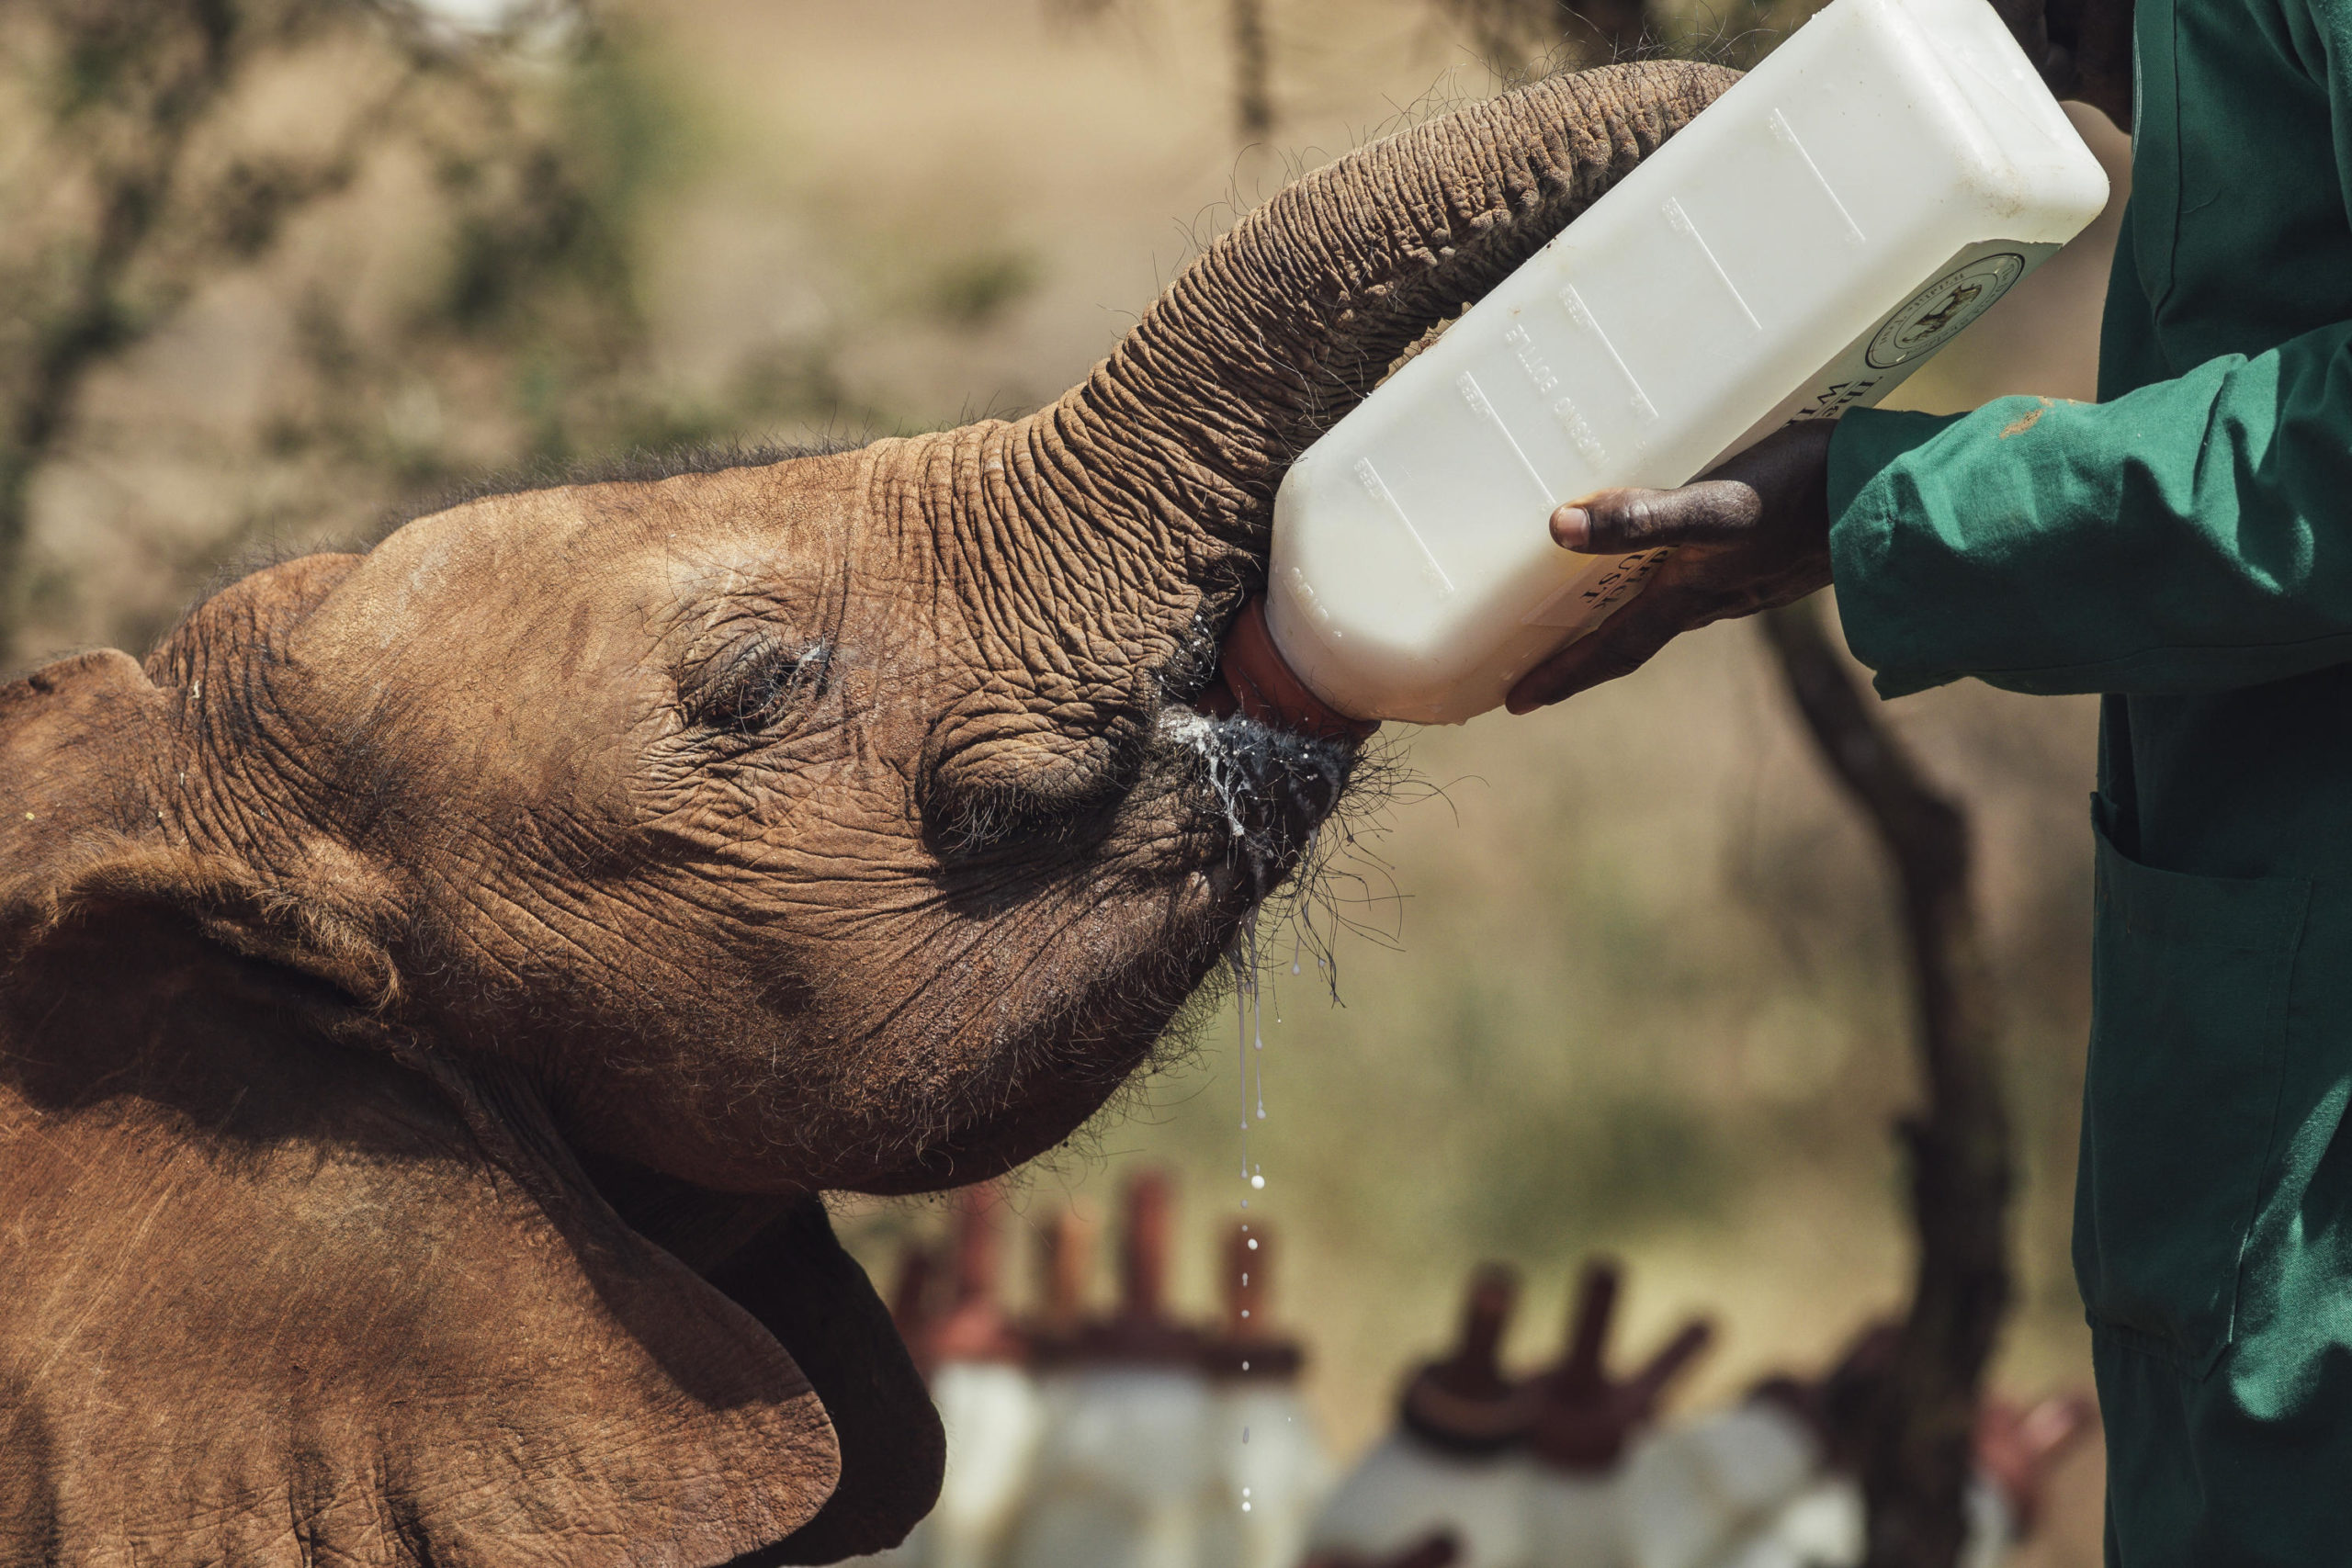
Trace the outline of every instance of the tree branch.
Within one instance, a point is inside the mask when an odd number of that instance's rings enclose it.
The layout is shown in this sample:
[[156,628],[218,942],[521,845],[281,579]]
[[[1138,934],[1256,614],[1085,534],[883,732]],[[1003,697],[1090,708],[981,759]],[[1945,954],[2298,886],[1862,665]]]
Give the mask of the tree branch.
[[1237,131],[1245,141],[1267,136],[1273,127],[1274,112],[1271,93],[1271,46],[1267,28],[1264,0],[1228,0],[1230,40],[1235,75],[1235,109]]
[[1869,1517],[1868,1568],[1951,1568],[1965,1539],[1964,1505],[1983,1375],[2010,1297],[2007,1218],[2012,1181],[2007,1120],[2000,1091],[1995,998],[1972,897],[1972,839],[1966,813],[1929,782],[1831,643],[1812,601],[1767,613],[1761,620],[1792,699],[1822,759],[1870,823],[1895,869],[1911,973],[1917,1047],[1926,1090],[1926,1111],[1899,1128],[1910,1156],[1911,1196],[1918,1248],[1914,1295],[1862,1466]]
[[[68,300],[38,331],[28,368],[0,422],[0,665],[7,660],[21,614],[24,591],[22,564],[28,529],[31,481],[64,434],[90,370],[136,335],[121,297],[124,282],[167,206],[192,132],[237,69],[237,21],[225,0],[198,0],[184,16],[192,31],[192,64],[157,94],[141,124],[137,152],[111,169],[101,168],[97,221]],[[96,37],[74,39],[68,52],[96,55],[117,40]],[[119,17],[101,15],[92,31],[100,32],[124,25]]]

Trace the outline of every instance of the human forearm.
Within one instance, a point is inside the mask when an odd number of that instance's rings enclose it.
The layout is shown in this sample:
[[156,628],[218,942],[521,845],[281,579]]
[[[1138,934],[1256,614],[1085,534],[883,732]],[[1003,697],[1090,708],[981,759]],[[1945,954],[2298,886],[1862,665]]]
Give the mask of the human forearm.
[[2183,692],[2245,686],[2352,660],[2352,323],[2314,331],[2263,355],[2222,358],[2101,405],[2006,398],[1957,420],[1883,413],[1856,415],[1832,445],[1830,487],[1834,571],[1849,642],[1890,695],[1970,675],[2024,692]]

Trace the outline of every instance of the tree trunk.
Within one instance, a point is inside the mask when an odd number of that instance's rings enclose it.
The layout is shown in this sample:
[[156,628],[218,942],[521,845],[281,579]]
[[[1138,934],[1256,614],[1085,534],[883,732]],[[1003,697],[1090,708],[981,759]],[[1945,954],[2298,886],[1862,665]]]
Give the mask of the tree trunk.
[[1230,39],[1234,69],[1236,130],[1244,141],[1270,135],[1275,119],[1271,92],[1271,46],[1266,25],[1265,0],[1229,0]]
[[1762,622],[1795,704],[1823,760],[1866,817],[1895,869],[1911,971],[1917,1044],[1926,1096],[1925,1112],[1903,1122],[1918,1251],[1913,1300],[1861,1459],[1868,1518],[1868,1568],[1951,1568],[1964,1540],[1963,1506],[1983,1374],[2009,1300],[2007,1222],[2013,1175],[1999,1079],[1995,998],[1972,897],[1972,843],[1966,813],[1928,782],[1825,633],[1817,606],[1809,601],[1766,614]]

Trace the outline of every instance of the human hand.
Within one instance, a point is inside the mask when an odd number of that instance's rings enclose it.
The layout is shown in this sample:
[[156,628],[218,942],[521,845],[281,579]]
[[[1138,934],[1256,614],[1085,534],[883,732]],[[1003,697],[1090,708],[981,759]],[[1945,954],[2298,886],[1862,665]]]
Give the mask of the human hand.
[[1789,425],[1689,486],[1671,491],[1612,490],[1560,507],[1551,518],[1552,536],[1562,547],[1590,554],[1621,554],[1662,547],[1674,550],[1632,600],[1590,633],[1561,649],[1519,679],[1506,700],[1511,713],[1525,713],[1633,671],[1678,635],[1690,629],[1792,602],[1829,583],[1827,459],[1832,423],[1817,420]]

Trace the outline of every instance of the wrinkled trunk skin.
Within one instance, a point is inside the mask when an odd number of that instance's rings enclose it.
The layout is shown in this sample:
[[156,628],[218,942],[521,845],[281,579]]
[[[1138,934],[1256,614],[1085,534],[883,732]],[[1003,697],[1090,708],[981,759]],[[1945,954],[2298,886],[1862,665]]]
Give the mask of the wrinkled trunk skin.
[[1082,790],[1088,775],[1133,740],[1161,694],[1190,698],[1210,673],[1215,632],[1263,581],[1275,490],[1294,457],[1367,394],[1399,354],[1430,326],[1482,296],[1736,79],[1736,72],[1682,62],[1649,62],[1552,78],[1399,134],[1306,176],[1253,212],[1188,267],[1085,382],[1035,415],[879,446],[873,454],[877,511],[918,514],[966,603],[984,605],[1005,647],[987,650],[996,677],[959,715],[975,739],[946,730],[935,758],[943,786],[975,800]]

